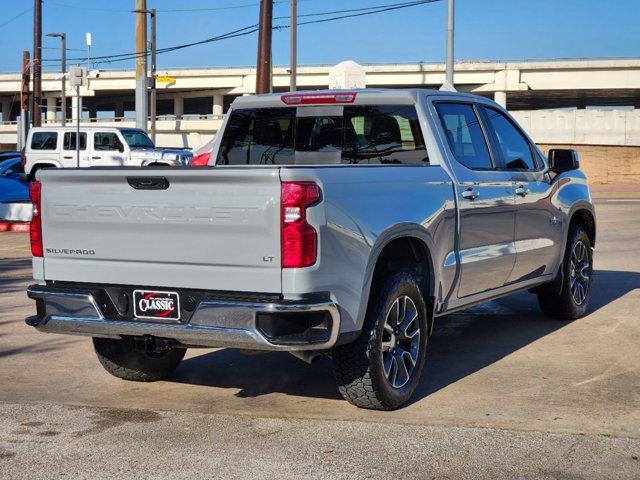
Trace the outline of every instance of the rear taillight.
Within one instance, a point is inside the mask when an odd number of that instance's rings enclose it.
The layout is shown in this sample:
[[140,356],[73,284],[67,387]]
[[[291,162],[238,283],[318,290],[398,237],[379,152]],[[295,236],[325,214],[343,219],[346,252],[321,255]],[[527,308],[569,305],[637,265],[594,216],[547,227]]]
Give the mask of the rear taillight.
[[320,189],[315,183],[305,182],[283,182],[281,188],[281,262],[282,268],[299,268],[311,266],[317,261],[317,232],[306,220],[306,209],[320,199]]
[[37,181],[32,181],[29,186],[29,193],[33,208],[32,219],[30,225],[30,238],[32,255],[35,257],[43,257],[43,244],[42,237],[41,214],[41,182]]

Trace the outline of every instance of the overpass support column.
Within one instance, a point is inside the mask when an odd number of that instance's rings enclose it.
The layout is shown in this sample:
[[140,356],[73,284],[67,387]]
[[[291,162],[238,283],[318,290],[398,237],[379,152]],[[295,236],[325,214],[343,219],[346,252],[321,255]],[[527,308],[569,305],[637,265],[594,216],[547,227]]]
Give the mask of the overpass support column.
[[494,101],[506,109],[507,105],[507,93],[504,91],[496,91],[494,94]]
[[8,99],[3,99],[2,102],[2,121],[5,122],[10,121],[11,109],[11,101]]
[[184,113],[184,98],[180,96],[176,96],[174,99],[174,115],[176,119],[181,119]]
[[56,121],[57,97],[47,97],[46,100],[47,109],[46,112],[46,123],[53,123]]
[[213,98],[213,107],[212,111],[214,118],[218,118],[222,116],[223,115],[224,101],[224,95],[214,95]]
[[115,105],[114,114],[115,118],[120,120],[125,116],[124,103],[125,102],[119,101],[115,103]]
[[[72,121],[77,121],[78,117],[78,106],[80,110],[81,113],[82,111],[82,97],[77,97],[79,96],[75,95],[73,96],[72,97]],[[81,118],[82,116],[82,112],[80,116]]]

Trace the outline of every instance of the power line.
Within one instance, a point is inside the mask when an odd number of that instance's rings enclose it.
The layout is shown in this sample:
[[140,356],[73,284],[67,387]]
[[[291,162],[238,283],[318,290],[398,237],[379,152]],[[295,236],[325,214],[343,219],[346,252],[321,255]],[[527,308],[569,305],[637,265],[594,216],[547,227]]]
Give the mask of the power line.
[[0,28],[1,28],[7,25],[13,21],[17,19],[33,9],[34,8],[30,7],[28,8],[16,15],[5,22],[1,24],[0,23]]
[[[193,8],[171,9],[165,9],[157,10],[158,12],[171,13],[179,13],[192,12],[209,11],[228,10],[259,6],[259,3],[249,3],[245,4],[233,5],[227,6],[215,7]],[[288,3],[288,0],[277,0],[272,3],[277,4]],[[310,1],[308,0],[298,0],[301,1]]]
[[[216,11],[240,9],[258,6],[260,4],[254,3],[241,4],[215,7],[191,8],[161,9],[155,10],[159,13],[184,13],[206,11]],[[47,0],[46,3],[53,6],[83,10],[94,11],[118,13],[129,13],[132,11],[128,9],[115,9],[99,7],[94,7],[82,5],[75,5]],[[287,3],[287,0],[277,0],[273,2],[276,4]],[[301,0],[305,2],[310,0]]]
[[[442,0],[415,0],[410,2],[396,3],[363,8],[342,10],[301,15],[300,17],[338,15],[328,18],[324,18],[299,22],[298,25],[306,25],[330,22],[345,19],[365,16],[437,2]],[[208,43],[249,35],[258,31],[258,25],[254,24],[227,33],[197,41],[164,48],[157,50],[157,54],[166,53]],[[93,57],[92,61],[96,64],[111,63],[130,60],[142,56],[147,55],[147,51]],[[278,30],[289,28],[291,25],[277,25],[272,28]],[[73,58],[67,60],[74,61],[82,61],[86,58]],[[59,61],[59,59],[46,59],[45,62],[54,62]],[[278,18],[289,18],[287,17],[275,17]]]
[[102,12],[123,13],[129,13],[132,11],[129,9],[115,9],[99,7],[94,7],[82,5],[74,5],[57,2],[55,1],[45,0],[46,5],[50,5],[59,7],[70,8],[79,10],[94,11]]

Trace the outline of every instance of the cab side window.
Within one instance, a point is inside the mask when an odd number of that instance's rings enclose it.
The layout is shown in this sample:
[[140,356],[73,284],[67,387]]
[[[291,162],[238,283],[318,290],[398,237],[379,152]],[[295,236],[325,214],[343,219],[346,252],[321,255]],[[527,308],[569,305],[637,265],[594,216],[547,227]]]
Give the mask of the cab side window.
[[473,169],[492,169],[493,165],[488,147],[478,118],[471,104],[451,103],[436,103],[436,108],[446,135],[451,150],[457,161],[468,168]]
[[492,108],[483,106],[482,108],[486,116],[489,132],[494,135],[494,143],[496,143],[503,160],[505,168],[519,170],[534,170],[538,168],[531,146],[527,140],[506,116],[500,112]]
[[111,151],[118,150],[123,146],[115,132],[98,132],[94,134],[94,149],[97,151]]
[[[76,132],[65,132],[63,139],[63,150],[69,150],[74,151],[77,149],[76,142]],[[80,150],[86,150],[86,133],[80,133]]]

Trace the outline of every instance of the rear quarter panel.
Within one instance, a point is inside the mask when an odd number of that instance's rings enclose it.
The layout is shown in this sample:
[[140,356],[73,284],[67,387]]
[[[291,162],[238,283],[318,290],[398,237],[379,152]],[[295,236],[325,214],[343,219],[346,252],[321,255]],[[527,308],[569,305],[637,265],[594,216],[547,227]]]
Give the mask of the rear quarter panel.
[[308,220],[319,232],[319,259],[315,266],[302,269],[284,269],[282,275],[283,296],[298,297],[308,292],[328,292],[341,309],[341,333],[355,331],[361,328],[366,310],[373,271],[379,254],[388,242],[401,236],[415,237],[423,241],[431,253],[433,274],[437,281],[433,289],[445,293],[451,288],[456,266],[444,267],[444,260],[454,247],[455,221],[455,208],[450,177],[440,166],[336,166],[308,168],[281,168],[281,181],[314,181],[322,189],[322,202],[308,210]]

